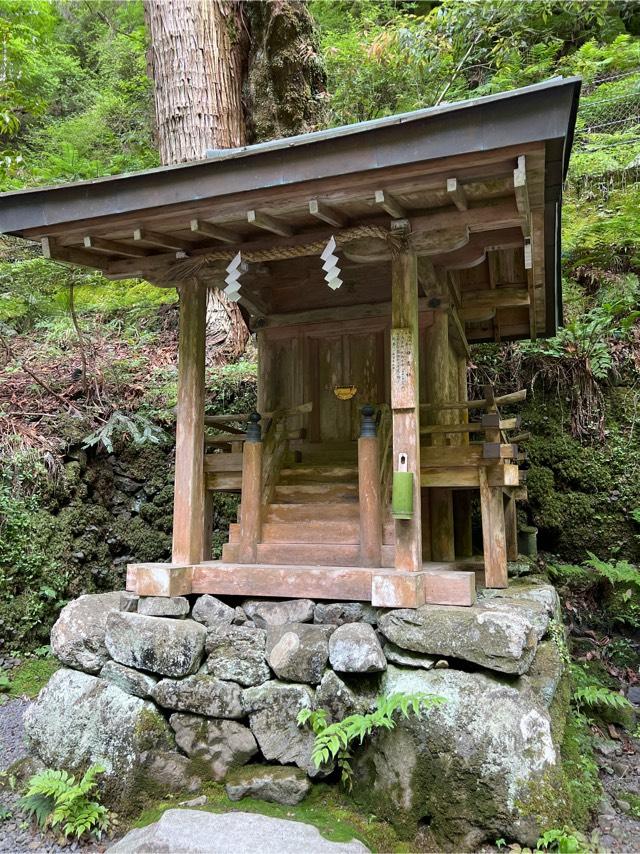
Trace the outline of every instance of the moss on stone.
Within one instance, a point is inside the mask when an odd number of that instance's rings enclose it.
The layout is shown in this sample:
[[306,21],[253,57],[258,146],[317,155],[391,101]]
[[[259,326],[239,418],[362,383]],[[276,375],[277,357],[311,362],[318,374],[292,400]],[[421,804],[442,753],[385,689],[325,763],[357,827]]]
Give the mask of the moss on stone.
[[46,684],[53,673],[61,666],[55,659],[47,657],[43,659],[33,658],[27,659],[7,673],[11,683],[6,696],[11,697],[25,697],[34,698]]
[[[416,846],[402,841],[388,823],[380,820],[374,813],[362,813],[349,797],[335,787],[324,784],[315,784],[303,802],[294,806],[271,803],[247,797],[242,802],[242,811],[256,813],[283,819],[303,822],[315,826],[325,838],[335,842],[346,842],[354,838],[358,839],[368,846],[372,852],[406,852],[416,850]],[[229,799],[222,783],[209,783],[202,787],[208,802],[200,809],[214,813],[237,811],[238,805]],[[144,827],[158,820],[167,809],[175,808],[177,802],[194,797],[186,793],[148,806],[133,822],[133,827]]]
[[135,726],[134,733],[141,751],[155,748],[161,740],[172,740],[173,738],[165,721],[158,712],[148,708],[143,708],[138,715]]

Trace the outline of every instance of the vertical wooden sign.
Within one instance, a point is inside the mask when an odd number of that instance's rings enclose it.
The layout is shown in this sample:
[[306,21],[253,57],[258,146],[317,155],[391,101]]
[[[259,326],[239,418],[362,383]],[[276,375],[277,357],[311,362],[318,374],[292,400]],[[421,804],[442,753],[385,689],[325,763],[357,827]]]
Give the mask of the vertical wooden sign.
[[416,397],[417,382],[416,377],[416,367],[414,347],[414,330],[409,328],[392,328],[391,333],[391,409],[412,409],[417,405]]

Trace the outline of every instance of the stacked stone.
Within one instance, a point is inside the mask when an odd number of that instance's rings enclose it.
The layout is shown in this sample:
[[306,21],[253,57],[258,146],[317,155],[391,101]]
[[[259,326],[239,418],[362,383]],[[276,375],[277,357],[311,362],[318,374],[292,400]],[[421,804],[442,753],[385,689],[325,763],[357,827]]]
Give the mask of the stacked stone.
[[[402,720],[394,731],[376,736],[355,760],[356,797],[376,799],[375,813],[409,824],[429,820],[435,838],[464,846],[502,835],[529,841],[546,816],[526,812],[531,787],[558,768],[558,754],[549,714],[564,668],[555,642],[545,639],[558,607],[556,592],[544,583],[520,582],[509,590],[488,592],[474,607],[425,606],[416,610],[379,611],[364,603],[315,603],[310,600],[222,600],[213,596],[161,598],[118,593],[83,596],[66,606],[51,634],[52,650],[65,667],[56,672],[27,715],[26,730],[32,751],[49,766],[76,769],[101,761],[113,800],[129,798],[139,785],[159,793],[197,790],[205,780],[225,781],[231,799],[250,796],[294,804],[306,795],[313,779],[330,776],[331,768],[318,769],[312,761],[313,733],[296,722],[301,708],[326,708],[330,722],[373,709],[377,694],[424,692],[446,700],[427,714]],[[483,794],[482,810],[473,807],[479,789]]]

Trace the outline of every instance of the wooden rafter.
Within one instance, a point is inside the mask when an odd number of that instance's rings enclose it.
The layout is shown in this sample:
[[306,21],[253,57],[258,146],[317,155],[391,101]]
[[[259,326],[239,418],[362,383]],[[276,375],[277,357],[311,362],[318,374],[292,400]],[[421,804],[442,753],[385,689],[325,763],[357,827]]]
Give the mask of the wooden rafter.
[[281,220],[257,210],[249,210],[247,213],[247,219],[248,223],[262,229],[273,233],[283,237],[291,237],[294,232],[292,227],[281,221]]
[[190,241],[172,235],[149,230],[141,227],[133,230],[133,238],[135,242],[141,242],[169,249],[187,251],[191,249],[193,245]]
[[347,217],[335,208],[317,199],[311,199],[309,202],[309,213],[316,218],[336,227],[344,227],[348,221]]
[[76,265],[101,269],[105,261],[105,256],[97,252],[69,247],[60,246],[54,238],[44,237],[41,240],[42,251],[45,258],[61,262],[70,263]]
[[403,219],[408,217],[407,213],[403,206],[399,203],[395,197],[387,191],[383,190],[375,190],[375,202],[392,217],[398,219]]
[[468,200],[465,192],[461,184],[457,180],[456,178],[448,178],[446,186],[448,196],[458,210],[463,211],[468,210]]
[[145,257],[150,254],[146,249],[130,245],[122,242],[91,235],[85,235],[83,239],[84,248],[101,252],[135,258]]
[[221,226],[212,224],[208,222],[195,218],[190,220],[190,229],[192,233],[208,237],[226,243],[240,243],[242,239],[238,233]]

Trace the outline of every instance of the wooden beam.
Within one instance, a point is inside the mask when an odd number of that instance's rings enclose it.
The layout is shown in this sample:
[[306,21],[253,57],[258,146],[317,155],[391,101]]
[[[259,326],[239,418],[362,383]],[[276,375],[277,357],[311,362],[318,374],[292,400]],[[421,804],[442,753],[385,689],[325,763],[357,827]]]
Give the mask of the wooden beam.
[[461,320],[458,309],[453,305],[449,307],[449,329],[455,333],[451,337],[452,343],[455,349],[461,351],[461,353],[466,359],[471,357],[471,351],[466,336],[463,323]]
[[477,408],[484,409],[495,404],[499,406],[504,405],[523,402],[526,400],[527,394],[526,388],[521,390],[496,397],[492,400],[482,399],[467,400],[452,402],[421,404],[421,410],[442,409],[466,409]]
[[249,210],[247,213],[247,219],[248,223],[254,225],[259,228],[263,229],[284,237],[291,237],[294,233],[292,228],[282,221],[260,211],[256,210]]
[[383,190],[375,190],[375,202],[392,217],[398,219],[403,219],[408,217],[407,213],[400,203],[396,200],[394,196]]
[[530,295],[526,287],[518,288],[509,288],[503,287],[489,290],[480,290],[463,292],[462,297],[462,309],[490,309],[514,307],[522,307],[530,305]]
[[309,202],[309,213],[316,218],[336,227],[344,227],[348,221],[347,217],[333,207],[317,199],[311,199]]
[[503,491],[503,496],[505,520],[505,530],[507,557],[508,561],[516,561],[518,557],[518,545],[517,514],[515,491]]
[[193,233],[211,238],[226,243],[241,243],[242,237],[237,233],[221,226],[215,225],[205,221],[197,219],[191,219],[190,224],[190,229]]
[[456,178],[448,178],[446,187],[448,196],[453,203],[457,207],[459,211],[466,211],[468,208],[468,201],[462,185],[459,184]]
[[172,559],[174,564],[193,564],[202,560],[204,552],[204,518],[205,512],[204,455],[205,341],[207,289],[191,279],[180,287],[180,306],[178,356],[178,389],[176,431],[174,512],[173,519],[173,544]]
[[[447,399],[449,392],[449,361],[450,355],[448,329],[449,323],[448,310],[434,310],[434,322],[426,331],[424,367],[426,397],[429,402],[436,403]],[[451,489],[433,488],[429,490],[431,531],[431,556],[433,560],[454,560],[454,549],[453,508]],[[440,270],[434,284],[430,302],[444,302],[448,293],[444,272]],[[447,426],[448,416],[441,411],[435,411],[434,418],[444,430]],[[436,446],[445,446],[445,434],[432,435],[432,444]]]
[[392,258],[391,394],[393,442],[393,465],[396,470],[400,454],[406,455],[408,471],[413,474],[413,518],[395,521],[395,569],[414,572],[422,568],[419,408],[418,307],[417,261],[415,254],[408,246],[403,246]]
[[84,248],[118,254],[127,257],[137,258],[142,257],[146,257],[150,254],[146,249],[129,245],[121,242],[103,238],[97,236],[85,235],[83,239]]
[[161,233],[142,228],[136,228],[133,233],[133,241],[147,243],[169,249],[187,251],[192,248],[192,243],[185,239],[176,237],[170,234]]
[[529,194],[527,182],[526,159],[524,155],[518,156],[518,164],[513,174],[514,189],[517,209],[521,217],[523,235],[530,238],[531,232],[531,214]]
[[261,499],[262,495],[262,458],[263,446],[262,441],[249,440],[244,443],[243,450],[242,489],[242,509],[240,527],[240,541],[238,550],[240,562],[245,563],[255,563],[257,555],[257,546],[261,539],[262,517]]
[[507,568],[507,558],[505,521],[502,492],[500,488],[490,486],[486,469],[481,466],[478,470],[480,494],[485,572],[485,581],[487,588],[504,588],[508,587]]
[[72,247],[67,247],[59,246],[54,238],[42,237],[41,242],[43,257],[51,260],[68,263],[81,266],[95,267],[101,269],[107,259],[100,253]]

